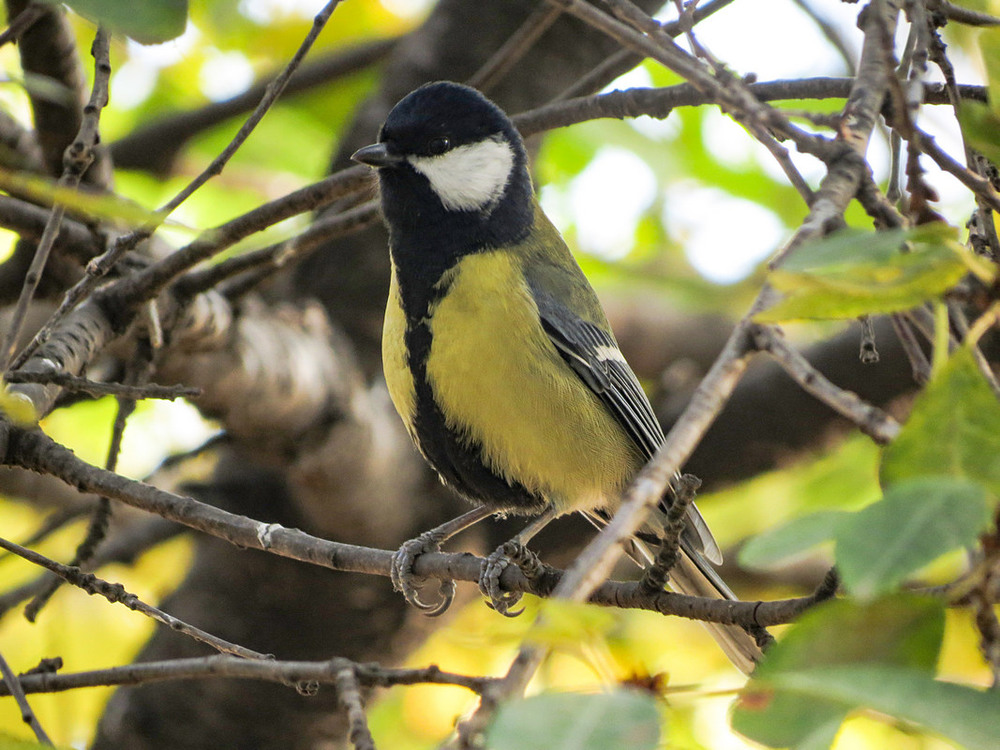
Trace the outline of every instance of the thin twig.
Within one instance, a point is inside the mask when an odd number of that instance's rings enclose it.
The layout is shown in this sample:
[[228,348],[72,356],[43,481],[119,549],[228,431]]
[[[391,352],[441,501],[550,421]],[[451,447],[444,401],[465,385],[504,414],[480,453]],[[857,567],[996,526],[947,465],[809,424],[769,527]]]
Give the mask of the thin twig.
[[[569,126],[593,119],[648,116],[661,119],[667,117],[674,108],[705,105],[714,102],[713,96],[698,90],[687,83],[658,88],[636,88],[616,90],[600,94],[556,101],[516,115],[512,118],[523,136],[528,136],[556,128]],[[834,77],[814,77],[803,79],[787,79],[744,84],[749,93],[760,102],[801,99],[846,99],[853,88],[853,79]],[[947,105],[951,101],[943,84],[929,83],[924,86],[924,104]],[[984,86],[962,84],[958,86],[958,96],[964,100],[985,102],[987,93]],[[839,117],[833,123],[827,122],[835,115],[821,115],[823,122],[831,127],[839,126]],[[787,110],[781,110],[785,116],[796,113]],[[817,141],[826,141],[816,136]]]
[[687,40],[692,53],[710,63],[717,73],[720,67],[718,60],[700,42],[694,32],[694,21],[693,17],[696,3],[691,3],[686,6],[684,0],[673,0],[678,12],[677,22]]
[[902,141],[901,137],[897,131],[891,130],[889,141],[890,156],[889,179],[885,195],[887,201],[894,206],[899,201],[902,196],[902,192],[900,184],[900,174],[901,170],[900,166],[901,146]]
[[[116,294],[135,303],[153,298],[181,274],[222,251],[247,236],[280,221],[371,185],[371,176],[367,168],[358,166],[346,169],[329,178],[290,194],[286,199],[265,204],[212,230],[205,231],[195,240],[166,258],[143,269],[116,283]],[[295,196],[295,200],[286,200]],[[358,217],[352,214],[352,220]]]
[[[902,196],[900,185],[901,170],[900,165],[900,156],[902,139],[897,129],[890,127],[887,141],[890,151],[890,172],[889,183],[886,193],[890,200],[896,205]],[[896,77],[901,79],[908,77],[913,60],[914,50],[917,43],[918,33],[916,27],[911,23],[896,72]],[[886,123],[880,123],[880,129],[885,128]]]
[[[260,278],[270,276],[276,270],[298,260],[331,239],[348,235],[368,227],[378,221],[379,217],[377,201],[369,201],[340,213],[324,215],[299,234],[284,241],[228,258],[205,269],[190,272],[177,281],[177,291],[183,295],[191,295],[212,289],[222,281],[250,271],[261,270]],[[240,291],[247,291],[244,285]],[[230,296],[229,292],[224,290],[225,295]]]
[[15,699],[21,712],[22,721],[30,726],[39,742],[46,745],[53,746],[53,741],[48,737],[26,699],[25,693],[17,677],[2,654],[0,652],[0,674],[2,674],[3,682],[9,692]]
[[341,0],[330,0],[315,17],[312,27],[284,70],[268,84],[260,102],[231,141],[215,159],[197,176],[169,201],[157,210],[155,222],[118,237],[107,251],[87,265],[85,277],[67,293],[60,307],[48,322],[34,337],[17,364],[21,364],[27,357],[50,333],[55,324],[81,300],[89,295],[101,280],[125,254],[150,237],[163,221],[192,194],[211,178],[221,173],[227,163],[246,140],[283,91],[289,79],[304,58]]
[[[141,124],[124,136],[108,145],[109,152],[116,166],[128,169],[141,169],[157,174],[168,172],[173,158],[189,139],[228,120],[247,115],[259,106],[268,85],[279,71],[265,75],[245,90],[228,99],[209,103],[194,109],[167,114],[147,124]],[[317,50],[317,54],[301,64],[287,82],[282,95],[286,97],[316,89],[368,68],[384,59],[398,44],[402,36],[362,41],[349,47],[341,47],[325,52]]]
[[1000,400],[1000,385],[991,365],[982,352],[978,344],[978,339],[970,340],[969,334],[970,330],[963,306],[954,300],[949,300],[947,303],[952,324],[961,340],[969,346],[980,371],[996,397]]
[[32,2],[25,6],[23,10],[14,18],[10,21],[9,25],[0,35],[0,46],[15,42],[45,14],[47,7],[41,2]]
[[[79,543],[69,564],[70,568],[79,568],[90,563],[107,534],[112,515],[112,506],[109,498],[101,496],[94,507],[84,537]],[[112,429],[112,433],[104,469],[112,472],[116,471],[127,419],[134,412],[137,402],[133,398],[118,396],[116,414]],[[148,379],[152,369],[148,346],[138,346],[133,360],[129,363],[126,378],[130,385],[137,385]],[[26,607],[24,614],[28,622],[34,622],[39,612],[57,591],[62,582],[60,578],[53,577],[48,585],[32,599]]]
[[[90,572],[110,563],[132,564],[139,555],[151,548],[184,532],[185,527],[155,516],[151,516],[127,523],[124,527],[116,530],[116,534],[102,546],[86,568]],[[27,582],[0,594],[0,618],[21,603],[35,596],[46,588],[51,576],[47,571]],[[20,546],[28,546],[32,541],[24,540]],[[13,553],[3,552],[5,557]]]
[[765,352],[773,359],[807,392],[852,422],[863,432],[880,444],[888,444],[897,436],[901,428],[898,422],[882,410],[863,401],[854,393],[840,388],[831,382],[810,364],[807,359],[789,345],[774,328],[762,326],[753,331],[753,338],[758,349]]
[[807,0],[792,0],[796,5],[808,16],[819,29],[823,35],[836,49],[845,65],[849,77],[853,78],[856,73],[854,55],[843,35],[842,27],[829,21]]
[[1000,18],[983,12],[953,4],[947,0],[927,0],[927,6],[929,10],[940,12],[949,20],[968,25],[989,27],[1000,25]]
[[89,687],[135,685],[171,680],[213,679],[220,677],[266,681],[292,686],[307,682],[334,684],[340,671],[346,667],[352,669],[359,683],[373,687],[425,684],[450,685],[465,688],[475,693],[481,693],[496,680],[492,678],[441,671],[437,666],[407,669],[382,667],[376,664],[359,664],[340,658],[324,661],[290,661],[245,659],[222,654],[196,658],[187,658],[139,663],[106,669],[74,673],[56,673],[50,671],[21,675],[18,680],[26,694],[49,693]]
[[[79,131],[74,141],[66,150],[63,160],[63,172],[58,184],[60,188],[73,189],[78,187],[84,173],[94,160],[94,150],[99,140],[99,122],[101,111],[108,103],[108,88],[111,72],[109,34],[103,26],[99,26],[92,47],[92,52],[95,62],[95,75],[91,96],[83,111],[83,117]],[[0,356],[0,372],[6,371],[16,349],[25,318],[41,279],[65,212],[65,204],[55,204],[24,280],[22,290],[8,328]]]
[[205,169],[169,201],[156,212],[164,219],[168,216],[199,188],[210,179],[221,173],[228,162],[249,136],[284,90],[289,80],[306,56],[341,0],[329,0],[314,18],[312,27],[282,72],[268,84],[259,104],[242,125],[236,135]]
[[889,229],[908,227],[910,222],[897,209],[887,194],[883,193],[874,179],[870,170],[865,170],[856,195],[858,201],[873,220],[876,227],[880,229]]
[[182,385],[170,386],[149,383],[142,385],[130,385],[122,383],[100,382],[62,372],[28,372],[22,369],[9,373],[5,379],[9,383],[26,383],[53,384],[74,392],[80,392],[96,398],[109,395],[126,398],[141,399],[175,400],[179,398],[195,398],[201,394],[201,389]]
[[[77,568],[90,562],[94,555],[100,542],[104,539],[111,519],[112,511],[110,501],[107,497],[99,497],[92,511],[89,522],[83,540],[79,543],[69,567]],[[57,576],[49,576],[26,606],[24,612],[25,619],[34,624],[40,612],[60,587],[64,579]],[[115,470],[112,465],[108,470]]]
[[465,83],[486,93],[493,88],[523,57],[562,14],[560,9],[540,3],[527,17],[522,24],[480,68]]
[[339,701],[347,714],[349,729],[349,739],[356,750],[377,750],[369,728],[365,712],[358,679],[353,665],[346,665],[336,672],[335,681]]
[[[945,80],[945,86],[955,117],[959,115],[961,98],[954,68],[947,54],[947,48],[937,28],[929,28],[930,42],[929,55],[941,72]],[[1000,258],[1000,242],[991,208],[982,196],[975,195],[978,216],[988,218],[978,223],[979,236],[986,241],[990,255],[995,261]],[[989,176],[988,165],[978,153],[970,147],[965,136],[965,129],[960,127],[958,131],[962,140],[967,165],[972,172],[988,180]]]
[[[911,25],[908,41],[900,65],[901,69],[907,63],[909,67],[904,95],[906,116],[912,123],[916,122],[922,100],[923,83],[927,76],[931,42],[930,33],[930,22],[923,2],[916,2],[908,5],[908,12]],[[903,75],[893,79],[898,82]],[[891,86],[897,85],[891,81]]]
[[898,313],[893,313],[889,316],[894,330],[910,363],[914,381],[919,385],[925,384],[930,379],[931,365],[912,330],[910,321],[906,316]]
[[[86,514],[86,508],[74,507],[66,507],[54,511],[44,518],[37,529],[21,542],[22,546],[31,546],[43,541],[80,517]],[[11,558],[12,554],[4,551],[0,556],[0,561]]]
[[175,468],[214,449],[223,445],[230,439],[229,433],[224,430],[219,430],[210,436],[202,443],[190,449],[167,455],[143,480],[148,482],[158,475]]
[[221,652],[252,659],[271,659],[269,655],[263,654],[225,640],[204,631],[143,602],[136,596],[126,591],[121,584],[113,584],[103,580],[92,574],[83,572],[78,568],[64,565],[8,540],[0,538],[0,547],[52,572],[67,582],[84,590],[89,594],[102,596],[112,603],[118,603],[147,616],[177,632],[204,643]]
[[814,192],[793,162],[788,149],[783,146],[767,131],[757,126],[753,126],[750,131],[753,135],[772,155],[792,185],[800,195],[807,206],[811,204],[815,197]]
[[[639,65],[646,56],[624,47],[607,57],[604,61],[579,79],[553,99],[554,102],[591,93],[601,88],[611,81]],[[730,4],[734,0],[712,0],[698,6],[694,11],[693,23],[696,24]],[[678,20],[663,25],[662,30],[671,36],[677,36],[682,30]]]
[[951,174],[974,193],[977,199],[983,201],[992,211],[1000,211],[1000,196],[994,188],[989,179],[974,173],[958,162],[939,147],[933,137],[916,128],[912,141],[922,153],[927,154],[943,170]]
[[[223,251],[246,237],[292,216],[315,209],[327,203],[371,186],[371,177],[367,168],[359,166],[349,168],[267,203],[222,224],[204,231],[194,240],[159,262],[116,282],[113,287],[134,306],[154,297],[179,274]],[[53,313],[13,364],[15,368],[21,366],[39,345],[48,339],[54,329],[78,304],[92,293],[101,275],[87,275],[66,293],[58,309]]]

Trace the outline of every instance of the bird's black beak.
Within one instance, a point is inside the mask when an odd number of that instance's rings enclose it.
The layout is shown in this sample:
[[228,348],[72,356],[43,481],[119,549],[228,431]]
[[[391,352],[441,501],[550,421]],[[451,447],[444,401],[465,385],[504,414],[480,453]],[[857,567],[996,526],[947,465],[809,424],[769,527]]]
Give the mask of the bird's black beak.
[[374,167],[390,167],[400,164],[404,159],[403,157],[389,153],[384,143],[377,143],[362,148],[356,151],[351,157],[352,160]]

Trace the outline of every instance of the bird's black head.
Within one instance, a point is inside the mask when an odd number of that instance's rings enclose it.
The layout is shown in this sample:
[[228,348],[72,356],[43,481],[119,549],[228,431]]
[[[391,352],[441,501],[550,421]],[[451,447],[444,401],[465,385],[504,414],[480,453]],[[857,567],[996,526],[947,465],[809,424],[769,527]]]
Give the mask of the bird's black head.
[[390,231],[394,253],[417,253],[427,262],[428,254],[457,256],[518,241],[525,236],[533,220],[534,203],[525,151],[520,135],[503,111],[475,89],[451,82],[436,82],[422,86],[402,99],[391,111],[381,129],[377,144],[360,149],[352,158],[378,169],[383,212]]

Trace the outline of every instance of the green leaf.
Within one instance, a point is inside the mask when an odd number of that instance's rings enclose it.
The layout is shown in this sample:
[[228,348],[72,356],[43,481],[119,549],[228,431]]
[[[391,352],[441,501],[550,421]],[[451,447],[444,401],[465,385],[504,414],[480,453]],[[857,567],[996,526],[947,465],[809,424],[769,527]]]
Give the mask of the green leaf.
[[910,668],[887,665],[855,665],[789,671],[774,675],[763,682],[776,691],[799,696],[804,700],[836,701],[846,712],[860,708],[869,708],[892,717],[915,724],[954,740],[970,750],[995,750],[1000,734],[1000,694],[933,679],[931,674]]
[[972,101],[961,101],[958,111],[958,117],[964,138],[969,145],[995,164],[1000,163],[1000,116],[989,105]]
[[[970,101],[962,101],[957,112],[963,136],[967,144],[978,151],[995,164],[1000,164],[1000,29],[977,29],[976,39],[986,72],[989,104]],[[989,13],[995,13],[995,8],[989,7],[976,8]]]
[[[122,33],[143,44],[158,44],[180,36],[185,30],[188,12],[188,0],[161,0],[136,2],[136,0],[65,0],[65,4],[84,17],[97,23],[105,25],[114,32]],[[55,0],[44,0],[55,5]]]
[[772,286],[786,295],[777,304],[754,317],[758,322],[778,322],[796,319],[843,319],[907,309],[940,296],[955,284],[970,270],[991,279],[993,272],[955,241],[953,228],[938,223],[906,231],[868,232],[847,229],[817,242],[801,246],[782,267],[768,275]]
[[908,420],[895,440],[884,449],[880,473],[882,483],[885,487],[908,478],[926,476],[948,476],[981,484],[996,498],[1000,498],[1000,404],[977,366],[970,350],[964,347],[956,350],[942,369],[916,401]]
[[769,651],[741,696],[732,716],[732,728],[751,739],[772,747],[819,748],[829,747],[839,725],[852,709],[835,696],[805,695],[776,687],[782,675],[825,667],[884,665],[909,668],[930,675],[937,660],[944,631],[944,609],[938,601],[905,595],[895,595],[864,603],[848,600],[829,601],[806,613]]
[[849,270],[855,267],[888,262],[898,255],[908,238],[906,230],[892,230],[880,232],[848,228],[833,233],[822,239],[804,244],[796,250],[784,261],[782,268],[787,271],[804,272],[813,272],[829,270]]
[[756,742],[771,747],[779,748],[787,747],[799,750],[825,750],[831,746],[848,712],[835,703],[817,699],[808,703],[793,693],[776,693],[770,686],[758,685],[756,679],[745,688],[734,708],[731,721],[732,727],[735,731]]
[[890,486],[883,499],[854,514],[839,524],[836,530],[836,563],[845,585],[854,595],[869,598],[894,589],[908,576],[947,552],[972,542],[991,522],[991,508],[982,486],[946,477],[911,478]]
[[894,594],[867,602],[843,599],[827,602],[807,612],[767,654],[766,658],[755,673],[755,677],[765,677],[773,672],[825,665],[856,663],[884,663],[933,670],[936,663],[944,626],[943,604],[933,599],[907,594]]
[[658,746],[660,737],[659,707],[653,696],[633,691],[621,691],[590,695],[570,693],[542,694],[502,705],[487,732],[487,746],[493,750],[617,750],[624,747],[633,750],[652,750]]
[[[9,191],[26,195],[36,201],[47,204],[59,203],[72,211],[97,219],[104,219],[133,226],[161,223],[158,215],[133,202],[112,194],[103,194],[87,192],[67,187],[30,173],[9,171],[0,167],[0,188]],[[167,222],[173,226],[181,226],[175,222]]]
[[[981,29],[977,37],[986,72],[990,105],[995,113],[1000,114],[1000,68],[1000,29],[992,28]],[[989,13],[995,14],[995,8],[983,9]]]
[[750,539],[739,551],[739,561],[742,566],[761,569],[775,567],[825,541],[831,540],[835,537],[839,524],[854,515],[848,512],[832,510],[813,513],[793,520],[777,528],[769,530]]

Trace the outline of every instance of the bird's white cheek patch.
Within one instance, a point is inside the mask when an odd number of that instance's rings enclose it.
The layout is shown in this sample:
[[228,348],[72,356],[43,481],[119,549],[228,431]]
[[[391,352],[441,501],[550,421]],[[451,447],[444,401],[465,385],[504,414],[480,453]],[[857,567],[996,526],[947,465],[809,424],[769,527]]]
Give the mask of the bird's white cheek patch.
[[514,161],[514,154],[510,145],[500,137],[458,147],[438,156],[410,156],[409,161],[414,169],[425,176],[446,209],[454,211],[472,211],[492,208],[499,200],[505,189],[511,173]]

